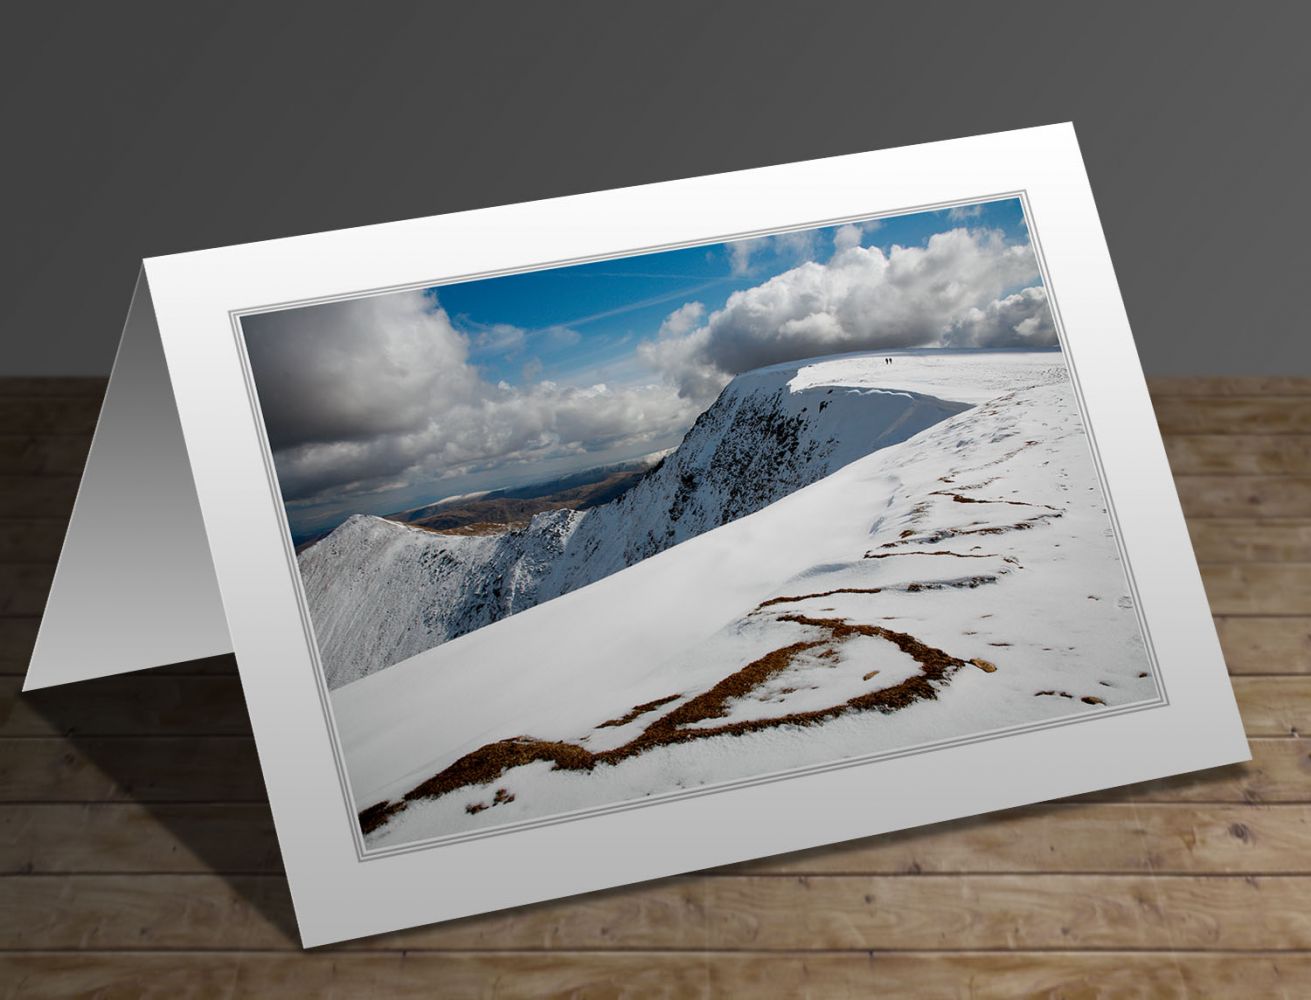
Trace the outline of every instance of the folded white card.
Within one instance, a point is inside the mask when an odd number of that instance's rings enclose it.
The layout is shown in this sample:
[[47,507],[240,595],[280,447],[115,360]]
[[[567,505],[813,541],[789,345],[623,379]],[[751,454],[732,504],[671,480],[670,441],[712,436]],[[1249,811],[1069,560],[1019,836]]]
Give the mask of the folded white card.
[[145,260],[25,687],[29,689],[235,650],[303,940],[307,946],[1249,759],[1246,744],[1075,139],[1068,124]]

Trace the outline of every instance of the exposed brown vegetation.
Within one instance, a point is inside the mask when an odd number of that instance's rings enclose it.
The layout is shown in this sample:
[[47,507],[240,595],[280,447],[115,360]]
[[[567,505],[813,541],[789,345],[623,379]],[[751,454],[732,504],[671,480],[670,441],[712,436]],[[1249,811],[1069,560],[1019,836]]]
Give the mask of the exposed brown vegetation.
[[755,610],[759,610],[780,604],[798,602],[810,599],[826,597],[844,593],[861,594],[876,594],[881,592],[883,588],[837,588],[831,590],[802,595],[784,596],[772,598],[760,603]]
[[1042,507],[1052,511],[1058,509],[1045,504],[1037,504],[1028,502],[1002,499],[994,499],[970,497],[958,492],[941,490],[933,492],[929,495],[947,496],[957,503],[986,504],[1002,504],[1031,507]]
[[[361,829],[368,834],[414,800],[438,797],[464,787],[489,784],[510,769],[539,761],[549,761],[555,769],[589,771],[601,764],[615,764],[655,748],[726,735],[735,736],[785,726],[810,726],[850,713],[872,711],[890,713],[922,700],[936,700],[938,687],[966,662],[923,642],[911,635],[879,626],[853,623],[841,618],[815,618],[800,614],[779,615],[780,620],[819,630],[821,635],[770,651],[659,718],[629,742],[609,750],[593,752],[574,744],[522,736],[494,742],[471,752],[405,794],[399,803],[381,803],[360,812]],[[786,669],[801,655],[813,650],[826,651],[855,636],[878,637],[890,642],[919,662],[922,672],[886,688],[858,695],[827,708],[707,726],[697,724],[727,716],[729,702],[746,696]]]
[[866,552],[863,558],[868,559],[878,559],[914,555],[937,556],[950,556],[960,558],[998,558],[998,554],[988,553],[959,553],[946,550],[933,550],[931,551],[892,552]]
[[628,724],[643,715],[680,697],[679,692],[671,695],[634,706],[626,715],[600,723],[597,728],[618,727]]
[[[594,752],[576,744],[522,736],[493,742],[471,752],[405,794],[401,802],[380,803],[359,813],[364,833],[380,826],[411,801],[442,796],[460,788],[488,784],[513,768],[543,760],[558,770],[589,771],[602,764],[614,764],[656,748],[719,736],[735,736],[783,726],[801,727],[818,724],[848,713],[872,711],[891,713],[921,700],[936,700],[938,687],[967,663],[990,675],[999,668],[982,657],[963,660],[924,643],[908,633],[833,617],[814,617],[792,612],[776,619],[819,631],[819,635],[777,648],[738,669],[704,691],[650,722],[639,734],[619,747]],[[706,722],[727,718],[731,702],[745,698],[807,654],[820,659],[837,658],[836,647],[854,636],[876,637],[892,643],[920,664],[920,673],[888,687],[859,695],[825,708],[705,726]],[[902,530],[897,540],[881,545],[882,550],[935,543],[949,538],[1027,530],[1064,512],[1048,505],[1009,500],[986,500],[942,489],[929,495],[947,496],[957,503],[992,503],[1043,508],[1047,511],[1008,525],[943,528],[918,537],[913,529]],[[844,594],[878,595],[885,587],[845,587],[806,594],[779,596],[761,602],[751,614],[776,606]],[[905,592],[973,587],[996,582],[997,575],[983,574],[955,580],[907,583]],[[623,715],[600,723],[597,728],[620,728],[681,697],[676,694],[637,705]],[[1018,565],[1016,560],[993,553],[963,553],[938,549],[900,552],[866,552],[864,558],[877,559],[914,554],[960,558],[1001,558]],[[492,805],[514,799],[505,789],[498,789]],[[917,519],[927,513],[928,505],[921,501],[910,513]],[[1073,698],[1068,692],[1051,690],[1034,695]],[[1105,704],[1091,695],[1082,699],[1087,704]],[[861,678],[870,681],[880,672],[872,669]],[[796,689],[784,688],[781,697]]]
[[1040,514],[1009,525],[968,528],[947,528],[939,529],[910,542],[901,539],[885,543],[879,547],[886,550],[908,544],[934,544],[955,537],[978,535],[998,535],[1013,531],[1028,530],[1047,520],[1063,516],[1063,511],[1056,511]]

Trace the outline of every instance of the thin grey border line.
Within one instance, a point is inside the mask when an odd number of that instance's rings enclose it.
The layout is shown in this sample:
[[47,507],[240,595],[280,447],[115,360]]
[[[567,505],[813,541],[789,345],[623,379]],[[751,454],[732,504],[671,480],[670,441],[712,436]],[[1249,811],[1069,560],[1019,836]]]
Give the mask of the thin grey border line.
[[[270,490],[283,531],[283,546],[290,570],[317,686],[359,863],[486,837],[506,834],[689,798],[913,755],[1141,711],[1169,705],[1128,556],[1120,538],[1120,529],[1077,377],[1025,188],[1001,193],[765,229],[503,269],[272,304],[229,310]],[[987,731],[941,741],[719,783],[637,800],[631,800],[484,829],[429,838],[388,849],[368,850],[364,847],[348,771],[345,765],[313,627],[291,541],[290,531],[241,327],[242,317],[418,289],[432,288],[516,274],[564,268],[599,261],[621,259],[790,232],[815,230],[849,223],[935,211],[963,205],[985,204],[1011,198],[1019,199],[1044,284],[1092,456],[1127,579],[1158,692],[1157,700],[1135,703],[1107,711],[1092,711],[1002,730]]]

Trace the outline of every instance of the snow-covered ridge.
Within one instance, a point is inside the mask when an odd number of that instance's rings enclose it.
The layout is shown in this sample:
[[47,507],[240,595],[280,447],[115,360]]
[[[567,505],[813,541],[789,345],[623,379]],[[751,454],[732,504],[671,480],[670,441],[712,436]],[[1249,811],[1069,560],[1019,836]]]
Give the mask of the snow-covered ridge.
[[[441,645],[332,693],[333,712],[367,844],[383,847],[963,736],[1143,703],[1157,692],[1072,388],[1057,358],[1033,355],[959,358],[957,372],[963,387],[989,384],[989,398],[891,446],[870,453],[788,496],[600,581]],[[844,378],[860,383],[881,378],[861,365],[846,364]],[[817,374],[808,367],[792,377],[802,383]],[[943,374],[924,371],[918,388]]]
[[1048,352],[906,352],[888,366],[881,355],[860,354],[775,365],[736,377],[690,429],[680,446],[633,488],[613,502],[582,512],[561,509],[538,514],[526,527],[498,536],[441,535],[364,514],[353,517],[299,556],[300,569],[328,685],[335,688],[526,609],[595,582],[691,538],[752,513],[874,451],[893,445],[1019,382],[1040,380],[1063,368],[1060,355]]

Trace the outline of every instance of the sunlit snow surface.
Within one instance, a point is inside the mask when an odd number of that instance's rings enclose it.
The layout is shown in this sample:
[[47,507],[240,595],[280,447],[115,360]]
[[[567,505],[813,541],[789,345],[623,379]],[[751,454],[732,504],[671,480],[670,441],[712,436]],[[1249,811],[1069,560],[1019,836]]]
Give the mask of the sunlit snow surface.
[[[813,440],[839,435],[864,442],[862,455],[760,510],[705,532],[587,586],[476,630],[334,691],[331,700],[358,809],[400,801],[407,792],[500,741],[523,737],[604,754],[660,730],[660,720],[734,676],[757,678],[718,701],[714,713],[671,728],[678,735],[586,769],[564,769],[546,759],[513,766],[493,778],[406,802],[365,837],[374,848],[519,821],[1151,700],[1157,691],[1063,358],[1055,352],[940,352],[834,358],[761,370],[736,379],[725,393],[772,394],[781,386],[805,407]],[[902,707],[841,710],[864,696],[905,691],[925,669],[890,637],[945,656],[952,665]],[[871,453],[867,444],[908,412],[888,403],[899,394],[922,408],[942,402],[936,423]],[[754,727],[733,736],[699,733],[741,723]],[[655,522],[665,513],[653,507],[642,512]],[[758,678],[750,664],[772,665]]]

